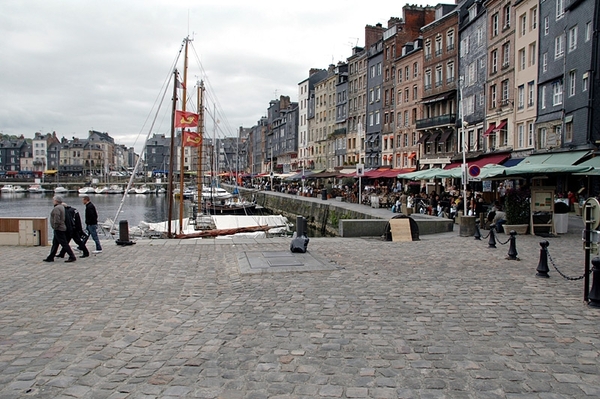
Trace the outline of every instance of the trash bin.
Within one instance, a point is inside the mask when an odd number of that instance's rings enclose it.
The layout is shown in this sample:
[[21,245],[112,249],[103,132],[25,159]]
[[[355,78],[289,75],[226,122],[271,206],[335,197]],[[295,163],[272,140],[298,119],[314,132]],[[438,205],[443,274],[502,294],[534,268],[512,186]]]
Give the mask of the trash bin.
[[321,196],[322,200],[327,200],[327,189],[322,189],[321,192]]
[[554,208],[554,217],[553,215],[555,232],[558,234],[564,234],[568,232],[568,219],[570,207],[567,203],[559,200],[555,203]]

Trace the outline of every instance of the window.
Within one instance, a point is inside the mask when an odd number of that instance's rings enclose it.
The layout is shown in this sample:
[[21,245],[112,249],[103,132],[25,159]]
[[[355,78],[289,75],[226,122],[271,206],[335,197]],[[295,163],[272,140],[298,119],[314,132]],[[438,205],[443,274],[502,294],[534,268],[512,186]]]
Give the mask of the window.
[[461,58],[462,57],[469,53],[469,36],[467,36],[461,40],[460,51]]
[[408,126],[410,122],[409,121],[408,111],[405,111],[404,114],[404,118],[405,126]]
[[523,148],[524,146],[524,126],[523,124],[519,124],[518,127],[518,148]]
[[492,15],[491,22],[491,27],[492,37],[494,37],[498,35],[499,29],[499,17],[498,13],[496,13]]
[[585,40],[586,42],[590,40],[591,38],[591,22],[587,22],[585,26]]
[[565,123],[565,142],[571,142],[573,139],[573,125],[572,121]]
[[452,61],[447,63],[447,75],[446,73],[447,78],[447,82],[450,83],[454,82],[455,78],[455,74],[454,61],[453,63]]
[[588,72],[585,72],[582,77],[582,92],[584,92],[588,90]]
[[557,20],[561,19],[564,15],[564,0],[556,0],[556,20]]
[[510,5],[506,5],[503,10],[503,28],[506,29],[510,27]]
[[491,53],[491,72],[492,74],[497,72],[497,50],[493,50]]
[[506,43],[502,45],[503,61],[502,65],[503,67],[507,67],[509,66],[510,56],[510,43]]
[[547,72],[547,66],[548,60],[547,53],[544,53],[542,56],[542,71],[543,73]]
[[431,58],[431,41],[429,38],[425,43],[425,59],[427,60]]
[[417,91],[417,85],[414,85],[413,88],[413,100],[415,100],[416,101],[418,96],[417,93],[418,89]]
[[483,30],[481,27],[477,29],[477,45],[478,47],[482,45],[484,40],[483,35]]
[[576,25],[575,27],[571,28],[568,33],[568,46],[569,50],[567,51],[571,52],[575,50],[577,46],[577,32],[578,30]]
[[372,65],[370,69],[371,73],[371,76],[372,78],[375,77],[375,71],[376,73],[375,65],[373,65],[373,67]]
[[560,81],[553,83],[553,106],[562,105],[563,99],[563,85],[561,81]]
[[540,97],[539,99],[541,108],[544,109],[546,108],[546,86],[542,86],[540,92]]
[[518,108],[520,109],[524,108],[525,92],[525,88],[524,85],[520,85],[518,88]]
[[532,107],[534,104],[534,81],[530,81],[532,82],[528,82],[528,107]]
[[529,46],[529,66],[534,66],[536,61],[536,43],[531,43]]
[[474,113],[474,96],[470,96],[466,98],[465,99],[465,115],[470,115]]
[[519,68],[520,70],[524,70],[526,66],[526,60],[525,49],[521,49],[520,48],[518,57],[519,61]]
[[417,78],[418,74],[418,63],[415,62],[413,65],[413,77],[416,78]]
[[380,124],[380,113],[381,112],[377,111],[375,113],[375,124],[378,125]]
[[447,50],[449,51],[454,49],[454,30],[449,30],[447,34]]
[[569,97],[571,97],[575,95],[576,89],[576,71],[570,71],[569,74],[569,88],[568,86],[569,93]]
[[435,55],[437,56],[441,56],[442,52],[442,39],[441,35],[438,35],[435,40]]
[[437,66],[436,69],[436,79],[435,83],[436,87],[437,87],[441,86],[443,81],[442,68],[441,66]]
[[506,105],[508,104],[509,94],[509,83],[508,79],[501,81],[502,95],[502,105]]
[[549,19],[546,15],[546,17],[544,17],[544,36],[547,36],[549,33]]
[[530,14],[531,26],[531,30],[533,30],[537,29],[537,7],[535,7],[531,9]]
[[477,76],[476,72],[477,68],[477,63],[476,61],[468,65],[467,70],[467,86],[473,85],[477,80]]
[[469,21],[473,21],[476,18],[477,14],[477,5],[474,5],[470,7],[468,11],[469,11]]
[[432,85],[431,78],[431,70],[429,69],[425,71],[425,78],[424,80],[425,90],[427,90],[431,89],[431,83]]
[[370,103],[373,103],[375,101],[374,90],[372,89],[370,89],[369,94]]
[[410,71],[409,66],[406,66],[405,69],[405,80],[409,80],[410,76]]
[[496,85],[492,85],[490,88],[490,108],[496,108],[497,102],[497,96],[496,89]]
[[369,126],[373,126],[374,122],[373,115],[373,113],[370,113],[369,116]]
[[546,147],[546,143],[547,129],[545,128],[540,128],[539,131],[538,144],[538,148],[544,148]]
[[404,95],[405,97],[405,102],[409,102],[410,98],[409,100],[409,89],[407,88],[406,87]]
[[557,59],[563,56],[565,48],[564,47],[565,35],[563,34],[555,38],[555,59]]
[[528,121],[528,130],[527,145],[530,147],[534,146],[533,145],[534,127],[534,123],[530,121],[529,123]]
[[376,90],[376,100],[378,103],[381,99],[381,91],[380,87],[377,87]]
[[527,25],[526,14],[523,14],[520,18],[520,36],[524,36],[527,32]]

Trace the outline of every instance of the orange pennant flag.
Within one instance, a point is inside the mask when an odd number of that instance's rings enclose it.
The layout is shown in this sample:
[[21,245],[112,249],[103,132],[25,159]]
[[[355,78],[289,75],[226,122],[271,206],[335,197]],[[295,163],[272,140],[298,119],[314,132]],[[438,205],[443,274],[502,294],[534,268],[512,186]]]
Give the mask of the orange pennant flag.
[[202,145],[202,138],[201,134],[192,132],[190,131],[184,131],[183,140],[183,144],[184,146],[193,147],[197,147],[201,145]]
[[195,127],[199,126],[198,125],[198,114],[193,113],[189,112],[179,111],[175,111],[175,128]]

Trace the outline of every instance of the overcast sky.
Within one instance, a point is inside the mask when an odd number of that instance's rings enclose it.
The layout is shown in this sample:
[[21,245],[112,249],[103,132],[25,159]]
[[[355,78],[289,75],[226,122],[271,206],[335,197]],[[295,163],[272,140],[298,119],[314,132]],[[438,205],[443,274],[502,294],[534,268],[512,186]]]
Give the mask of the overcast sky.
[[[394,1],[316,0],[295,1],[247,0],[111,0],[99,1],[67,0],[0,0],[0,133],[30,137],[36,132],[56,132],[59,137],[86,137],[90,129],[109,133],[119,143],[141,150],[148,132],[169,134],[170,91],[165,100],[162,112],[157,114],[155,103],[161,99],[164,87],[185,37],[194,38],[189,51],[188,88],[192,89],[197,79],[203,79],[207,85],[206,107],[211,110],[216,106],[219,120],[218,137],[235,135],[239,126],[251,127],[265,114],[270,100],[286,94],[297,102],[297,84],[308,77],[308,70],[313,67],[322,68],[346,59],[355,45],[364,46],[364,26],[381,22],[385,27],[390,16],[401,17],[403,2]],[[155,114],[159,115],[154,128],[150,129]],[[428,4],[421,0],[412,0],[411,4]],[[207,130],[212,131],[212,124],[207,121]],[[177,68],[183,70],[183,57]]]

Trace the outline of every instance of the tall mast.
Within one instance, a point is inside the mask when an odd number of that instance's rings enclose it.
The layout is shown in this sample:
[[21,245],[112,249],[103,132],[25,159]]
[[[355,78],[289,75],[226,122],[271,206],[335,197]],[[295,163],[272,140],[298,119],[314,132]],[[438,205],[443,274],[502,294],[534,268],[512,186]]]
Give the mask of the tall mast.
[[171,127],[170,150],[169,164],[168,185],[168,237],[172,238],[171,224],[172,222],[173,193],[173,177],[174,169],[175,141],[175,117],[177,102],[177,90],[178,72],[176,68],[173,73],[174,73],[173,85],[172,110]]
[[[184,169],[185,165],[184,161],[185,157],[185,148],[183,140],[184,132],[185,128],[181,128],[181,141],[180,164],[180,187],[179,210],[179,233],[182,234],[183,232],[184,195]],[[188,52],[188,44],[190,40],[187,36],[185,42],[185,51],[184,66],[183,77],[182,112],[186,112],[187,93],[186,84],[187,86]]]
[[197,183],[198,201],[197,205],[202,207],[202,196],[203,174],[202,168],[203,156],[203,139],[204,117],[204,107],[203,103],[204,91],[204,85],[202,80],[198,84],[197,100],[198,108],[198,123],[197,132],[199,135],[200,142],[197,148],[198,155],[197,176]]

